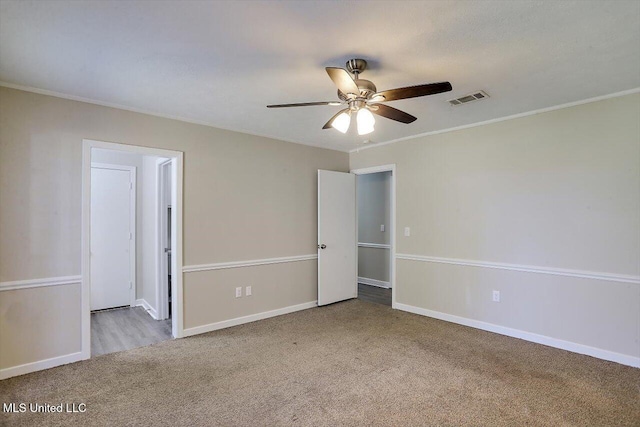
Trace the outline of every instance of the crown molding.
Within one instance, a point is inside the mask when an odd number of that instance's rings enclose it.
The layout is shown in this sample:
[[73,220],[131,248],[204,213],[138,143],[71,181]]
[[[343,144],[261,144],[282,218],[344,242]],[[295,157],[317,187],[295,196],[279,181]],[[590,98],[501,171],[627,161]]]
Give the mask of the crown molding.
[[27,86],[0,81],[0,87],[4,87],[54,97],[97,105],[157,117],[210,127],[227,131],[241,133],[258,137],[270,139],[276,141],[292,143],[318,148],[341,152],[354,153],[373,148],[404,141],[481,126],[557,110],[623,96],[640,92],[640,87],[610,94],[539,109],[502,117],[455,127],[432,131],[358,147],[351,149],[330,148],[319,144],[307,144],[288,139],[279,138],[242,129],[234,129],[223,127],[216,123],[192,119],[180,116],[169,115],[156,112],[98,100]]
[[455,127],[432,131],[410,136],[363,146],[349,150],[349,153],[356,153],[365,150],[404,141],[411,140],[423,137],[445,133],[471,128],[529,116],[572,107],[595,102],[624,96],[640,92],[640,87],[632,89],[577,101],[544,108],[488,120]]
[[298,141],[280,138],[241,129],[233,129],[221,126],[215,123],[178,116],[170,115],[148,110],[131,107],[124,105],[97,100],[43,89],[0,81],[0,87],[3,87],[49,96],[101,106],[111,108],[162,118],[193,124],[205,126],[227,131],[245,134],[258,137],[270,139],[275,141],[293,143],[318,148],[342,152],[350,152],[347,148],[344,149],[332,148],[318,144],[305,144]]

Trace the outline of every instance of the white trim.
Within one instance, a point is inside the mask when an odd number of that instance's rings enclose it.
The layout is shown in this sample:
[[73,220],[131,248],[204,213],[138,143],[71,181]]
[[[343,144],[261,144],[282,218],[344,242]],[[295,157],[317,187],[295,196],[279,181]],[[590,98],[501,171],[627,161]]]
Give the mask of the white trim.
[[129,297],[131,307],[135,306],[136,300],[136,296],[137,282],[136,278],[137,268],[137,218],[137,168],[134,166],[95,162],[91,162],[91,168],[113,170],[117,170],[129,172],[130,186],[130,207],[129,230],[131,237],[129,241],[130,267],[130,275],[129,280],[130,282]]
[[82,351],[69,354],[29,363],[2,369],[0,369],[0,381],[9,378],[59,366],[79,361],[83,359]]
[[156,311],[145,299],[141,298],[142,299],[138,299],[134,302],[136,307],[140,306],[141,307],[147,311],[150,316],[155,320],[158,320],[158,315]]
[[396,174],[396,164],[388,164],[386,165],[381,165],[351,170],[352,174],[360,175],[383,172],[391,172],[390,207],[390,257],[390,284],[392,291],[392,308],[396,308],[396,290],[397,286],[396,277],[396,196]]
[[508,270],[544,274],[583,278],[598,280],[636,284],[640,284],[640,276],[627,275],[610,273],[555,268],[513,264],[460,259],[425,256],[406,254],[397,254],[396,257],[398,259],[447,264],[459,265]]
[[168,282],[168,268],[165,261],[167,256],[164,250],[168,243],[166,238],[167,230],[167,223],[166,206],[170,200],[166,200],[166,190],[164,180],[165,176],[164,167],[167,166],[171,167],[172,159],[159,158],[156,163],[155,176],[157,209],[155,217],[156,225],[155,248],[156,246],[156,278],[155,291],[156,295],[158,320],[169,319],[169,305],[167,288]]
[[308,255],[304,255],[285,257],[262,259],[242,261],[237,261],[217,263],[196,265],[184,266],[181,272],[186,273],[202,271],[226,269],[232,268],[247,267],[263,265],[283,263],[302,261],[318,259],[318,254],[310,254]]
[[[82,307],[81,322],[82,359],[90,358],[90,344],[91,340],[90,319],[90,198],[91,164],[91,148],[98,148],[114,150],[172,159],[172,222],[176,225],[172,237],[172,271],[178,272],[182,271],[183,193],[183,152],[107,142],[83,139],[82,144],[82,232],[81,236],[82,244],[82,284],[81,303]],[[172,334],[175,339],[183,336],[183,274],[175,274],[172,278]]]
[[81,284],[82,276],[64,276],[62,277],[56,277],[24,280],[0,282],[0,291],[18,290],[25,289],[43,287],[64,285]]
[[391,289],[391,284],[389,283],[391,282],[374,279],[362,277],[358,276],[358,283],[361,284],[373,286],[382,288]]
[[193,119],[175,115],[159,113],[154,111],[131,107],[120,104],[103,101],[72,95],[62,93],[34,87],[21,85],[0,81],[0,87],[4,87],[33,93],[65,99],[80,102],[142,114],[167,119],[173,120],[225,130],[274,140],[287,142],[310,146],[342,152],[348,152],[348,149],[330,148],[322,143],[313,143],[303,144],[296,140],[290,139],[283,139],[282,137],[269,135],[241,129],[236,129],[225,127],[216,123],[201,120]]
[[529,111],[479,122],[439,130],[431,131],[415,135],[395,139],[378,143],[365,145],[349,150],[349,153],[357,152],[368,149],[382,146],[408,140],[466,129],[525,117],[581,105],[608,99],[620,97],[640,92],[640,87],[623,91],[601,96],[586,99],[558,105]]
[[396,303],[396,308],[400,310],[441,320],[475,328],[512,337],[569,351],[623,364],[634,367],[640,367],[640,357],[633,356],[614,352],[573,342],[538,334],[481,321],[422,308],[400,303]]
[[184,336],[190,336],[204,333],[226,328],[265,319],[290,313],[317,307],[317,300],[273,310],[245,316],[232,319],[209,324],[190,328],[184,330]]
[[171,226],[173,232],[171,237],[172,253],[172,309],[172,334],[174,338],[179,338],[183,336],[183,309],[184,305],[183,286],[183,276],[181,273],[183,265],[183,188],[183,173],[184,161],[182,152],[176,152],[177,156],[173,157],[172,164],[172,216],[171,220],[175,227]]
[[391,245],[387,244],[381,244],[371,243],[359,242],[357,243],[358,247],[373,248],[386,249],[390,249],[391,247]]

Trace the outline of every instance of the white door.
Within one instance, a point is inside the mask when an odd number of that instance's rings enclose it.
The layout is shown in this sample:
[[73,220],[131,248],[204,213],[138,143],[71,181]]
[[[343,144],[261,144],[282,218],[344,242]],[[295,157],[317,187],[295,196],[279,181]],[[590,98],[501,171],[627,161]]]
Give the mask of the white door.
[[132,242],[133,238],[135,201],[134,196],[135,169],[131,170],[101,167],[91,167],[91,284],[90,288],[91,300],[91,310],[95,310],[130,305],[132,301],[131,296],[133,289]]
[[348,173],[318,170],[318,305],[324,305],[348,299],[357,297],[357,252],[356,229],[356,197],[355,188],[356,184],[355,175]]

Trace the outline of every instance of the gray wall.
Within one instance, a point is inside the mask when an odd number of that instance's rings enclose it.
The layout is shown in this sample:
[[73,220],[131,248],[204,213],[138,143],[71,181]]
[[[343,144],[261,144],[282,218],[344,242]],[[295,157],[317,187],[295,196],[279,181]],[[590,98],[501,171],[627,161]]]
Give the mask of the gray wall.
[[[396,298],[405,308],[443,318],[474,322],[541,336],[610,354],[640,358],[640,230],[640,94],[635,94],[466,129],[423,137],[350,153],[351,169],[396,163],[398,252]],[[492,289],[501,291],[502,302],[492,302]],[[411,227],[411,237],[403,237],[402,228]]]
[[[358,224],[358,277],[377,280],[384,282],[390,282],[390,249],[363,247],[362,244],[372,243],[390,245],[390,193],[391,171],[357,176]],[[385,225],[385,231],[381,232],[381,225]]]

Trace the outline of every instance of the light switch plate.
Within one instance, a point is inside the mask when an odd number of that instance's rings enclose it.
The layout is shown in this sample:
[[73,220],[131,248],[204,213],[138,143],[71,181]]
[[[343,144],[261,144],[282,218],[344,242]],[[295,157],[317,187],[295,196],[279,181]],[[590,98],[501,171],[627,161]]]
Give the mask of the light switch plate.
[[383,232],[385,231],[385,227],[384,224],[381,224],[380,227],[380,231]]
[[235,297],[238,298],[242,297],[242,287],[236,287],[235,290]]
[[410,227],[405,227],[404,230],[404,235],[405,237],[409,237],[410,235]]
[[252,287],[250,286],[246,286],[245,291],[245,295],[247,296],[251,296],[252,294]]

